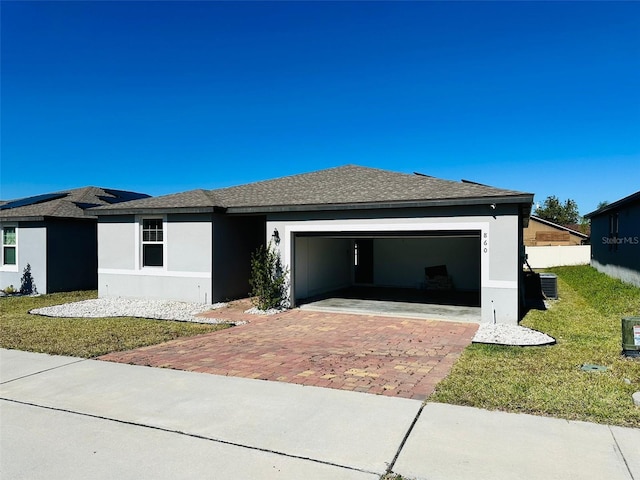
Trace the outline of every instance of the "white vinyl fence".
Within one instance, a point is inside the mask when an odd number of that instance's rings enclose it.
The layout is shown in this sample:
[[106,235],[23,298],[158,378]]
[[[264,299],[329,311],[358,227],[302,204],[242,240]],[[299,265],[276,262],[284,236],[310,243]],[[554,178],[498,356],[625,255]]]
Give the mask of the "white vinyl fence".
[[590,245],[581,245],[577,246],[526,246],[525,249],[529,265],[533,268],[545,268],[549,267],[586,264],[590,264]]

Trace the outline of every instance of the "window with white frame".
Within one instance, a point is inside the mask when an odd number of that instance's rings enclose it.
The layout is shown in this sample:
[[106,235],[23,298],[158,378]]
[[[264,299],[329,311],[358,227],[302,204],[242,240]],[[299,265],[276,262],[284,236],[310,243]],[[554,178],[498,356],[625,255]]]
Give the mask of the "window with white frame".
[[148,218],[142,220],[142,267],[163,267],[164,240],[163,229],[163,218]]
[[4,226],[2,229],[2,265],[9,265],[13,266],[17,265],[17,230],[15,226]]

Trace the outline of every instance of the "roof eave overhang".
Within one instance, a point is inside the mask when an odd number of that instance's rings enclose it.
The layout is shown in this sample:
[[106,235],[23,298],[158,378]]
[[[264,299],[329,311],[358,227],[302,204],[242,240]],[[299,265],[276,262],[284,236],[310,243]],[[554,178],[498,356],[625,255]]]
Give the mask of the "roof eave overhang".
[[26,216],[4,217],[0,217],[0,222],[10,223],[11,222],[38,222],[54,220],[74,220],[81,221],[92,220],[96,220],[97,217],[88,215],[83,217],[75,216],[64,216],[47,215],[43,216]]
[[33,222],[44,221],[46,217],[42,216],[16,216],[14,217],[0,217],[0,222],[10,223],[11,222]]
[[87,215],[102,216],[131,215],[189,214],[214,213],[243,214],[259,214],[289,212],[352,210],[392,209],[405,208],[419,208],[503,204],[518,204],[526,206],[524,212],[527,216],[533,201],[533,194],[521,194],[523,195],[468,198],[421,200],[353,203],[287,205],[241,206],[224,208],[216,206],[196,207],[158,207],[116,208],[110,209],[100,208],[87,210]]
[[228,207],[227,214],[271,213],[317,211],[358,210],[413,208],[443,207],[502,204],[526,204],[529,210],[524,212],[528,217],[533,199],[533,194],[522,194],[524,195],[468,198],[423,200],[376,202],[350,203],[338,204],[322,204],[288,205],[254,206]]
[[627,205],[640,200],[640,192],[637,192],[622,199],[607,205],[599,209],[586,214],[583,218],[591,218],[608,212]]
[[92,210],[90,214],[97,217],[106,216],[131,215],[150,215],[173,214],[191,214],[214,213],[224,212],[225,209],[218,207],[182,207],[164,208],[160,207],[152,208],[134,208],[106,209]]

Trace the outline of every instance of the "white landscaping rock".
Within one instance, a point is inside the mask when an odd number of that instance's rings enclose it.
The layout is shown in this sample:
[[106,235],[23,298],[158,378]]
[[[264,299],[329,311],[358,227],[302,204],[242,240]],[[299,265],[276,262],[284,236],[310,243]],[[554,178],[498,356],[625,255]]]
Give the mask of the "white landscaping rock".
[[181,321],[212,324],[227,323],[222,320],[195,316],[197,314],[226,306],[226,303],[207,304],[160,300],[152,300],[136,298],[110,297],[89,300],[48,307],[33,309],[30,313],[40,315],[54,317],[87,318],[122,317],[134,317]]
[[504,345],[515,346],[535,346],[556,344],[556,342],[554,338],[541,332],[524,327],[515,325],[499,324],[490,324],[482,323],[480,326],[473,339],[473,343],[480,343]]
[[273,315],[285,311],[285,309],[277,309],[273,308],[265,310],[258,309],[257,307],[253,307],[253,308],[247,310],[243,313],[258,315]]

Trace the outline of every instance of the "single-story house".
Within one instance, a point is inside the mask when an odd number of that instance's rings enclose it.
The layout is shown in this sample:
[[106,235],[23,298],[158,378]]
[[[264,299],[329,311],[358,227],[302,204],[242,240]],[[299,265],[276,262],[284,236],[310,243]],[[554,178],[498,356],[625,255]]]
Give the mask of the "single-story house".
[[524,228],[524,246],[559,246],[582,245],[588,242],[588,235],[568,227],[560,225],[531,214],[528,226]]
[[585,215],[591,222],[591,265],[598,270],[608,275],[640,287],[640,190],[626,197]]
[[145,194],[93,187],[75,189],[7,201],[0,201],[0,238],[2,242],[0,253],[0,290],[12,285],[19,290],[24,269],[29,263],[35,285],[39,293],[49,293],[97,288],[97,218],[85,213],[86,208],[149,197]]
[[289,299],[293,306],[313,297],[354,285],[405,288],[425,288],[425,272],[444,268],[457,290],[477,292],[484,322],[517,323],[522,312],[524,247],[523,228],[528,222],[534,195],[467,182],[447,181],[420,174],[407,174],[351,165],[215,190],[196,190],[93,208],[90,214],[98,216],[98,271],[100,296],[138,296],[210,303],[248,295],[251,252],[270,241],[278,250],[289,273]]

